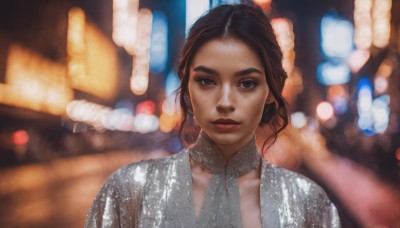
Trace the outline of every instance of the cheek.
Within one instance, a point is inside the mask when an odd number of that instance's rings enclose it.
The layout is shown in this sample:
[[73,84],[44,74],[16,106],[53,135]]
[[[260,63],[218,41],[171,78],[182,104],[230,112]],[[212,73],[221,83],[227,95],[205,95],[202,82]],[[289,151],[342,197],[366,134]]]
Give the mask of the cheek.
[[207,105],[207,99],[204,99],[204,94],[199,91],[193,83],[189,83],[189,91],[190,101],[192,106],[193,112],[196,118],[197,119],[201,119],[203,113],[204,114],[205,113]]
[[257,122],[257,124],[258,124],[262,117],[262,116],[264,109],[265,104],[268,96],[264,94],[268,94],[269,90],[265,89],[263,90],[251,97],[249,97],[243,101],[243,105],[244,111],[245,111],[247,116],[250,117],[252,122]]
[[264,108],[265,102],[264,100],[259,101],[259,100],[252,102],[248,102],[248,107],[246,108],[248,113],[249,114],[247,115],[252,117],[252,122],[254,122],[258,124],[261,120]]
[[203,109],[202,106],[202,101],[201,103],[196,95],[192,95],[190,100],[191,100],[193,111],[196,112],[196,114]]
[[188,94],[190,98],[189,100],[190,100],[191,105],[193,109],[193,110],[197,110],[198,108],[199,103],[198,100],[198,95],[195,89],[192,84],[192,83],[189,82],[188,90]]

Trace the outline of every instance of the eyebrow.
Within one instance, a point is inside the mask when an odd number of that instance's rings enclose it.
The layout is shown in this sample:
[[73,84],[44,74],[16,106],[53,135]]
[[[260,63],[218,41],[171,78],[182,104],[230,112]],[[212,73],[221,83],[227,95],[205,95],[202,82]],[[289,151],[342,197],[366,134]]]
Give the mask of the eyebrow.
[[[198,72],[203,72],[205,73],[219,76],[220,74],[216,70],[200,65],[193,69],[193,71]],[[234,76],[238,76],[238,77],[247,75],[252,73],[256,73],[263,74],[263,72],[255,68],[251,67],[247,69],[246,69],[236,72],[235,72]]]

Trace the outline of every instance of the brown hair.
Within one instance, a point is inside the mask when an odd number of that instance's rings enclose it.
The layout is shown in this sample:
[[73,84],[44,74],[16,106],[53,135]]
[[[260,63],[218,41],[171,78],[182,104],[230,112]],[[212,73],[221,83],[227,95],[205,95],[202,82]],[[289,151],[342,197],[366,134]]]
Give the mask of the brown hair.
[[178,72],[181,82],[179,89],[180,103],[183,113],[183,117],[180,134],[187,119],[187,115],[190,114],[188,102],[187,103],[188,85],[190,70],[190,65],[193,59],[200,47],[212,39],[231,37],[239,39],[249,45],[257,54],[262,62],[266,76],[267,83],[274,98],[272,104],[266,104],[262,118],[260,122],[260,126],[268,124],[271,129],[273,134],[264,141],[264,147],[272,138],[274,143],[278,134],[288,125],[288,117],[286,103],[281,93],[286,79],[287,75],[282,66],[282,54],[271,25],[268,18],[259,6],[246,4],[236,4],[234,5],[222,5],[211,10],[196,21],[190,30],[178,64]]

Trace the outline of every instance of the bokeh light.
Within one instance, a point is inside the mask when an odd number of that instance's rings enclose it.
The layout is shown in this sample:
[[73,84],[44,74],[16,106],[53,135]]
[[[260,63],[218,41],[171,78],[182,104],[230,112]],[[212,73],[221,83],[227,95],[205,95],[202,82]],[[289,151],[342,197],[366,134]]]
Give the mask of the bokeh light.
[[322,121],[326,121],[333,117],[334,115],[334,110],[332,106],[329,102],[322,102],[317,105],[316,111],[318,118],[322,120]]
[[307,123],[307,119],[304,113],[302,112],[294,112],[296,113],[292,113],[290,116],[292,126],[296,128],[303,128]]
[[159,119],[154,115],[144,114],[140,114],[135,117],[135,125],[138,132],[144,134],[156,131],[159,127]]
[[13,144],[18,146],[19,145],[23,145],[27,144],[29,140],[29,136],[27,132],[24,130],[16,130],[12,135],[12,140]]
[[210,8],[210,1],[208,0],[186,0],[186,30],[185,28],[186,34],[187,34],[189,30],[195,21]]
[[353,49],[353,37],[354,31],[353,24],[349,21],[334,14],[331,13],[324,16],[321,22],[321,48],[322,52],[326,57],[333,58],[347,58],[351,53]]
[[151,38],[150,57],[150,71],[153,73],[161,73],[166,69],[166,65],[168,60],[168,27],[167,18],[163,12],[159,11],[153,11],[153,21]]

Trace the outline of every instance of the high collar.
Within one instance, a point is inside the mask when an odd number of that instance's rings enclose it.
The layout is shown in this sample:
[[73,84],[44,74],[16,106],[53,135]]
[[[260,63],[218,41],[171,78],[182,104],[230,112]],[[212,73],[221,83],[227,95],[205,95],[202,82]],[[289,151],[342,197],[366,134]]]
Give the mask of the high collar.
[[208,135],[201,131],[198,139],[196,143],[190,150],[190,158],[197,164],[208,170],[213,173],[227,172],[224,174],[229,175],[240,176],[247,173],[252,169],[258,168],[260,163],[260,156],[256,144],[255,136],[247,145],[242,148],[227,162],[224,158],[221,151],[217,148],[214,142],[210,139]]

